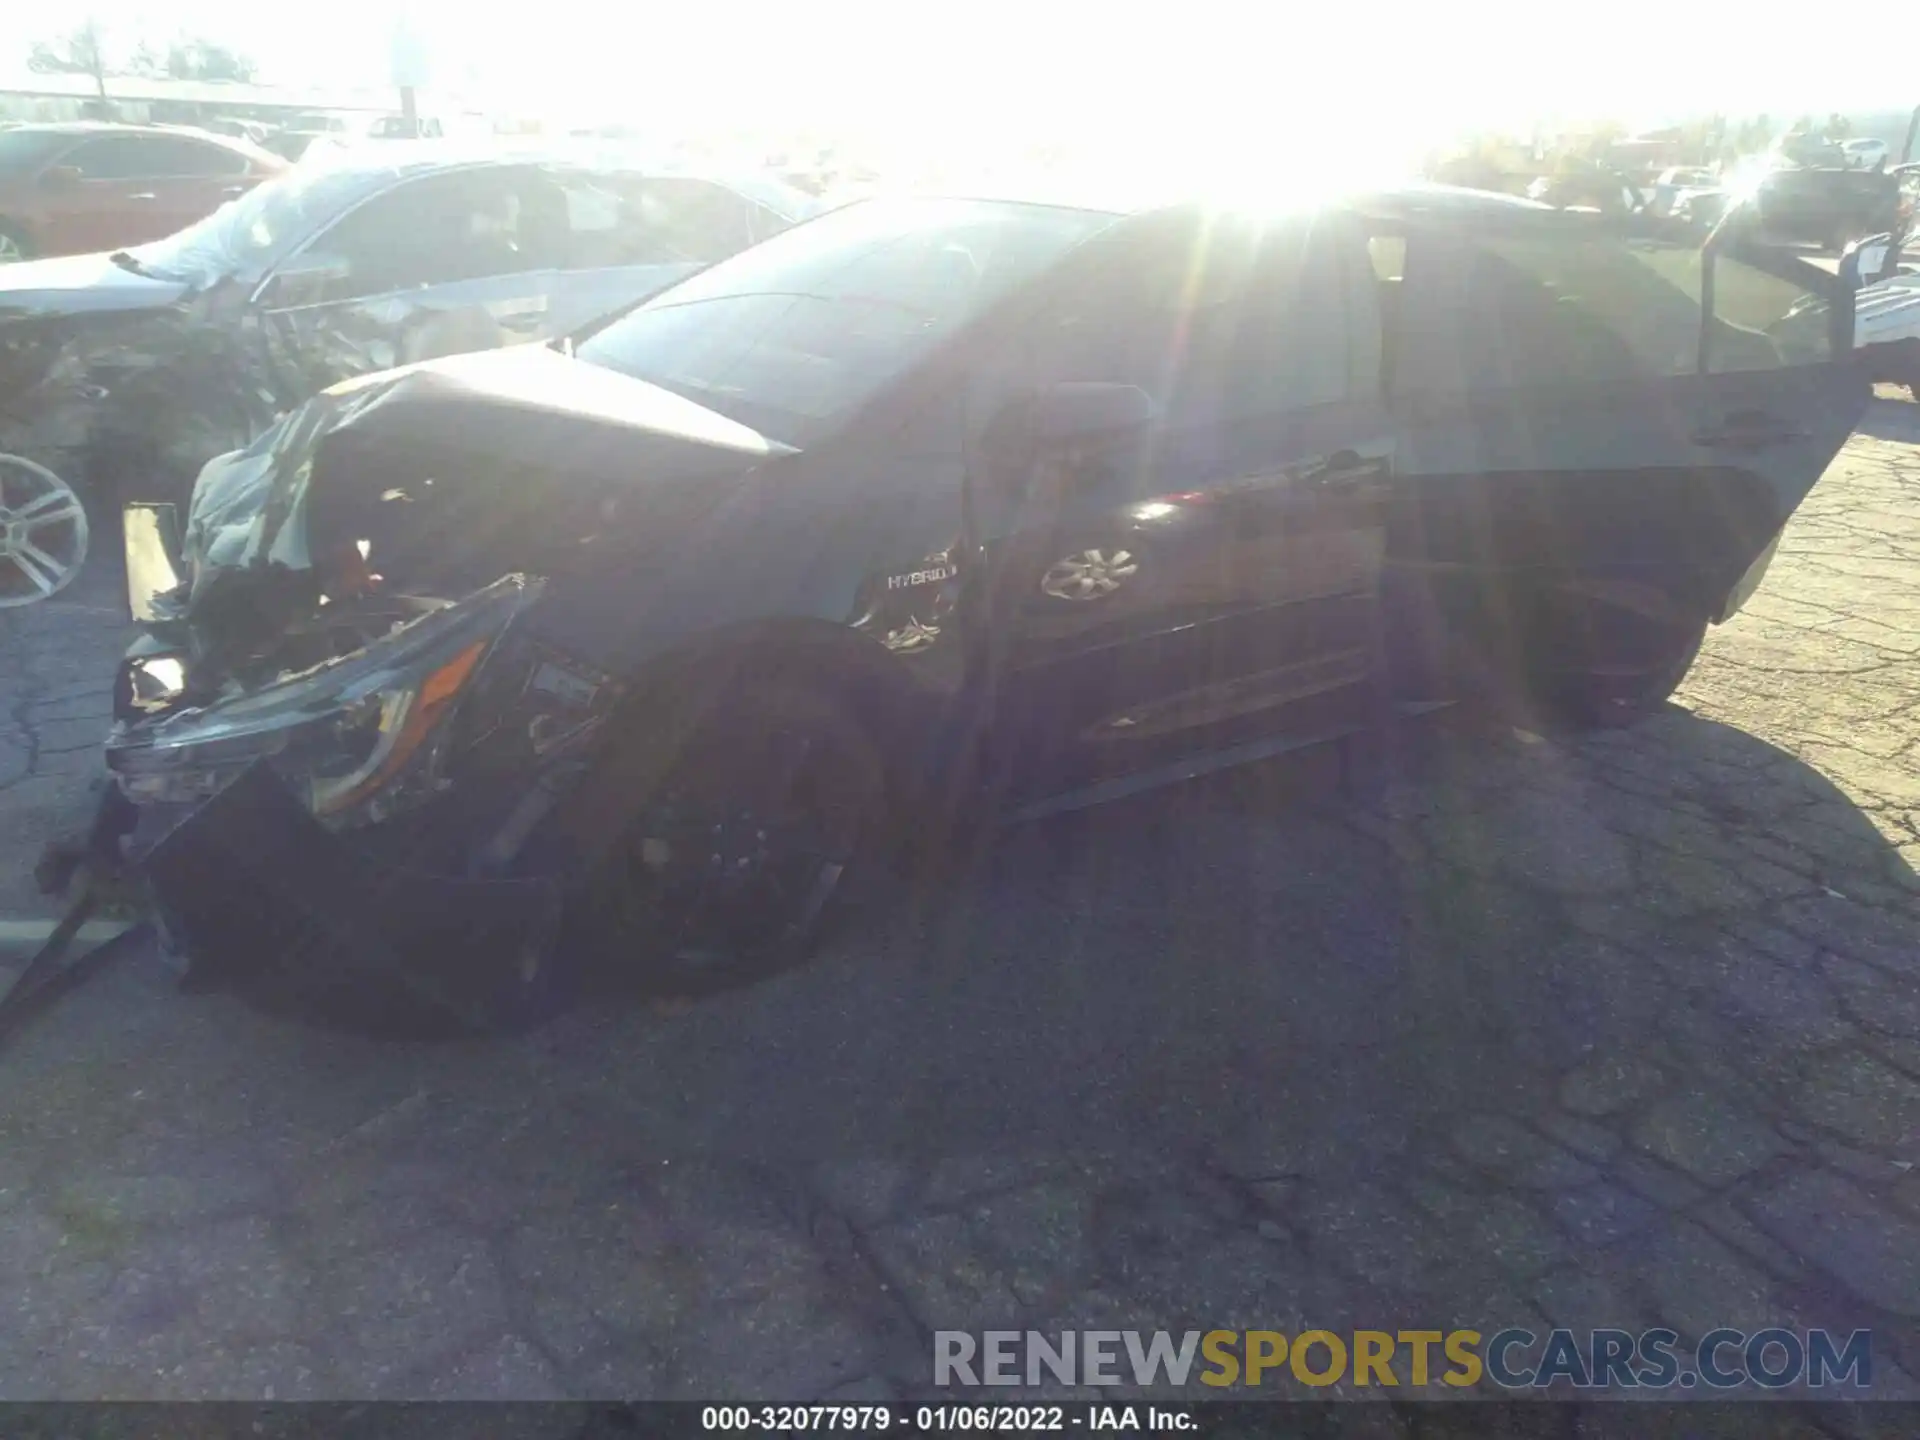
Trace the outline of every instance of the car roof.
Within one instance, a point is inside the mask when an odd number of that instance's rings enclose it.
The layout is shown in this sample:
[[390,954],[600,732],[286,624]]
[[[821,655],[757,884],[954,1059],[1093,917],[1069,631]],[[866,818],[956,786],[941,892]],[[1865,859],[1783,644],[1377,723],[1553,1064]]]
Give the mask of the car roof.
[[151,135],[158,134],[184,135],[206,140],[228,149],[244,152],[251,158],[261,159],[273,165],[285,165],[283,160],[241,138],[185,124],[140,124],[100,121],[63,121],[22,124],[11,128],[18,131],[79,136]]
[[626,145],[597,142],[557,143],[551,140],[492,137],[487,139],[372,140],[326,150],[299,161],[299,172],[363,180],[368,189],[432,173],[510,165],[548,165],[606,171],[627,171],[664,179],[683,178],[711,181],[797,221],[818,212],[818,201],[772,176],[712,170],[668,161]]
[[[1229,211],[1258,212],[1269,207],[1258,197],[1224,194],[1213,196],[1160,187],[1086,187],[1068,182],[897,192],[906,197],[1032,205],[1108,214],[1116,219],[1162,211],[1215,208]],[[1374,190],[1359,188],[1330,194],[1317,203],[1276,205],[1278,212],[1341,209],[1398,219],[1487,217],[1497,219],[1513,215],[1562,214],[1556,208],[1516,196],[1422,181],[1408,181]]]

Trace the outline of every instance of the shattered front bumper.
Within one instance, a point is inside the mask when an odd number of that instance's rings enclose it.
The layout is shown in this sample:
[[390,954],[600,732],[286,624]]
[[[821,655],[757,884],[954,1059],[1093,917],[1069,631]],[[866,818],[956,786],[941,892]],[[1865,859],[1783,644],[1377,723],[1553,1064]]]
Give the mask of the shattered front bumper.
[[[129,650],[116,685],[116,725],[107,756],[123,821],[118,849],[142,879],[157,922],[193,986],[235,988],[310,1016],[368,1028],[493,1029],[530,1017],[549,990],[563,896],[556,881],[500,877],[498,867],[474,867],[471,837],[493,833],[519,797],[463,787],[436,795],[435,760],[442,724],[414,762],[358,807],[358,824],[323,823],[298,787],[302,737],[328,720],[326,706],[285,726],[286,743],[217,739],[167,748],[167,733],[196,721],[150,695],[154,665],[173,663],[155,604],[177,586],[177,540],[168,506],[127,508],[126,533],[130,609],[147,630]],[[510,587],[495,586],[467,605],[449,607],[415,628],[425,652],[484,641],[489,653],[511,618],[485,619],[488,606],[509,618],[520,607]],[[411,786],[412,803],[390,803]]]
[[529,1018],[549,992],[561,911],[561,892],[554,882],[536,879],[468,879],[412,869],[403,857],[381,853],[379,831],[343,836],[324,829],[265,761],[253,764],[138,855],[166,938],[188,958],[193,983],[234,988],[288,1002],[316,1017],[372,1029],[429,1016],[468,1031],[492,1030]]

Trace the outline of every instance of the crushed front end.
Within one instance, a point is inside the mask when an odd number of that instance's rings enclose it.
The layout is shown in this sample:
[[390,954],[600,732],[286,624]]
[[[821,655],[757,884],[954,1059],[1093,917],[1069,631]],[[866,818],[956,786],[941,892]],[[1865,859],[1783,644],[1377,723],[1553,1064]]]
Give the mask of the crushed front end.
[[559,882],[521,871],[525,842],[573,778],[610,697],[599,678],[551,658],[516,632],[516,621],[541,597],[542,582],[512,575],[454,603],[368,596],[316,606],[325,622],[289,630],[282,660],[300,666],[240,679],[197,657],[178,626],[153,622],[122,663],[107,763],[132,822],[124,849],[144,873],[163,930],[199,982],[257,984],[333,1009],[399,1002],[485,1029],[520,1013],[547,987],[562,898]]
[[[530,1015],[549,992],[563,888],[523,865],[528,837],[575,778],[614,693],[605,680],[523,636],[519,622],[540,600],[545,582],[512,574],[455,601],[386,594],[365,570],[324,564],[308,573],[272,566],[260,573],[260,605],[284,617],[269,640],[259,629],[237,650],[230,631],[207,631],[185,605],[186,581],[170,594],[131,596],[145,627],[121,663],[107,761],[127,830],[122,849],[145,877],[158,924],[196,983],[234,986],[354,1023],[378,1023],[404,1011],[450,1019],[467,1029],[488,1029]],[[128,571],[136,586],[151,581],[164,534],[138,506],[127,517]],[[284,605],[291,592],[311,598],[304,611]]]
[[639,585],[662,554],[697,554],[684,529],[724,500],[769,447],[758,435],[638,383],[525,348],[417,365],[333,385],[202,471],[177,536],[169,507],[128,506],[125,519],[130,608],[142,627],[120,666],[106,763],[131,822],[122,848],[145,875],[159,922],[195,977],[250,986],[266,976],[310,1004],[372,992],[487,1027],[537,1009],[550,982],[563,902],[593,858],[566,853],[560,809],[593,761],[632,666],[594,646],[647,610]]

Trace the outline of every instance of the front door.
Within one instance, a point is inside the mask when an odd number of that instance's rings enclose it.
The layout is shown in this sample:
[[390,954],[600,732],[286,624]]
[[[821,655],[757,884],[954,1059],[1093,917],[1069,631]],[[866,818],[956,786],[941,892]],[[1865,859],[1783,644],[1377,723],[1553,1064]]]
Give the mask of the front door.
[[1066,455],[1042,455],[1013,475],[976,477],[1001,764],[1016,795],[1051,795],[1279,733],[1310,741],[1353,724],[1373,661],[1374,605],[1393,438],[1370,374],[1376,355],[1358,237],[1325,218],[1287,226],[1178,214],[1102,236],[1022,336],[1030,382],[1099,381],[1135,384],[1153,399],[1158,417],[1148,430]]

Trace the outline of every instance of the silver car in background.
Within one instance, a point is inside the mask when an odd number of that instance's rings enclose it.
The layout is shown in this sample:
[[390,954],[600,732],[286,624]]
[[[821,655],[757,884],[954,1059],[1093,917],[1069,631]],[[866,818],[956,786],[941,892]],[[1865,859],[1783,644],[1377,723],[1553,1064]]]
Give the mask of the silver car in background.
[[[438,356],[558,337],[636,303],[693,271],[752,245],[815,213],[819,202],[767,176],[722,177],[649,162],[611,148],[396,141],[320,154],[172,236],[124,251],[24,262],[0,270],[0,451],[33,463],[33,503],[64,514],[83,504],[104,513],[129,500],[183,502],[202,464],[260,435],[279,413],[340,379]],[[0,605],[36,601],[66,585],[85,558],[84,526],[42,539],[20,567],[0,540]]]

